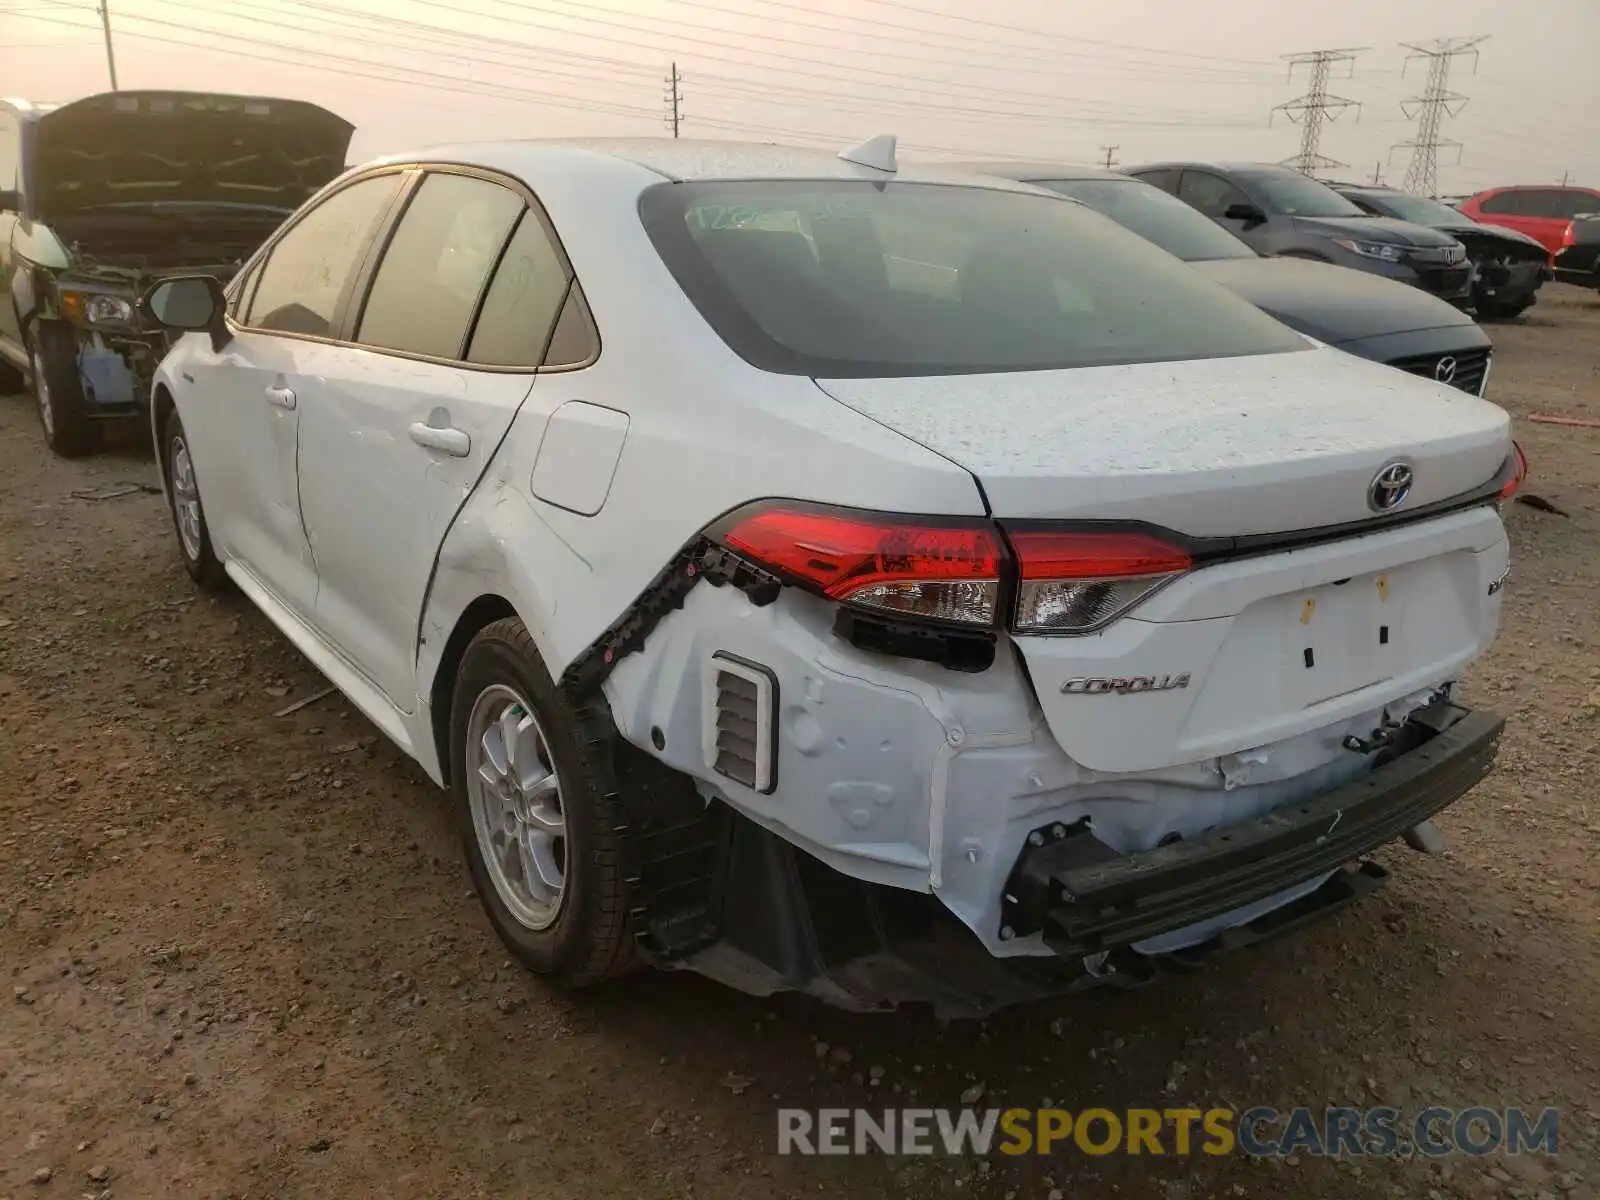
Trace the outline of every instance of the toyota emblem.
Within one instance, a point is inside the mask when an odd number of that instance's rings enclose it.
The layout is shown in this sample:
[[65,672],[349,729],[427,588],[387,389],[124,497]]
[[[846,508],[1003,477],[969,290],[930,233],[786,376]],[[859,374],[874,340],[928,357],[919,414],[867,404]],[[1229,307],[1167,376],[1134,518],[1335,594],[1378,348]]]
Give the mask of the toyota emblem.
[[1384,466],[1373,479],[1368,490],[1368,504],[1373,511],[1380,513],[1391,511],[1401,505],[1408,496],[1413,483],[1414,475],[1412,468],[1404,462],[1393,462]]
[[1437,381],[1446,384],[1452,383],[1457,372],[1458,364],[1455,357],[1447,355],[1438,360],[1435,367],[1434,374]]

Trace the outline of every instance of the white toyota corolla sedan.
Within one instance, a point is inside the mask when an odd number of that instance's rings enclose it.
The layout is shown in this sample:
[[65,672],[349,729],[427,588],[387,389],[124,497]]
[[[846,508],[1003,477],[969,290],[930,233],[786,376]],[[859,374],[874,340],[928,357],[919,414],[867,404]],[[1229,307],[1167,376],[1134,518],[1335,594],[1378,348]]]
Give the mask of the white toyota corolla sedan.
[[472,877],[496,930],[526,966],[565,985],[592,984],[641,962],[694,969],[756,994],[790,988],[857,1009],[926,1000],[949,1012],[975,1012],[1097,981],[1136,982],[1323,915],[1384,880],[1367,852],[1398,837],[1425,851],[1441,841],[1432,819],[1492,766],[1503,721],[1465,706],[1454,681],[1494,638],[1509,558],[1499,507],[1519,479],[1506,413],[1476,397],[1311,343],[1133,234],[1074,202],[1018,184],[896,164],[890,138],[840,153],[690,141],[510,142],[441,148],[354,168],[303,206],[228,285],[195,276],[159,284],[143,303],[180,336],[158,373],[152,419],[182,560],[200,586],[236,585],[374,722],[453,796]]

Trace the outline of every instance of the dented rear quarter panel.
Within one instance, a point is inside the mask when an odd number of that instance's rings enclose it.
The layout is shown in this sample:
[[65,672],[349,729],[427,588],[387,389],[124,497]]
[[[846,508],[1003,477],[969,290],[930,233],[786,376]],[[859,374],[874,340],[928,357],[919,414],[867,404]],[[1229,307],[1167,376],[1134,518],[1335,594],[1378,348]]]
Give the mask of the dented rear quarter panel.
[[[735,356],[691,306],[651,245],[636,212],[639,191],[662,180],[643,168],[596,155],[593,172],[539,171],[539,155],[523,151],[518,172],[544,203],[588,299],[601,338],[601,353],[589,368],[540,374],[482,479],[462,507],[439,549],[436,572],[419,624],[418,692],[427,701],[446,640],[469,605],[482,595],[500,595],[515,607],[555,677],[629,607],[675,552],[717,517],[753,499],[781,497],[897,511],[977,515],[985,511],[976,485],[966,470],[833,400],[807,378],[762,373]],[[610,487],[598,512],[588,516],[536,497],[530,482],[552,412],[574,400],[627,414],[627,427]]]

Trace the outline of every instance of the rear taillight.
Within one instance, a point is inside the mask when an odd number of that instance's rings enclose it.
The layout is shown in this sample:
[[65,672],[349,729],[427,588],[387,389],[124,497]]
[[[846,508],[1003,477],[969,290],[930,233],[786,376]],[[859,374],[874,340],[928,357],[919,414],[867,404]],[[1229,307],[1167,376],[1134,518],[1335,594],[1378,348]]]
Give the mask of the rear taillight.
[[1004,532],[982,518],[923,518],[870,513],[773,500],[739,510],[708,532],[727,548],[779,578],[865,612],[970,628],[992,628],[1002,623],[1002,597],[1014,597],[1008,623],[1019,633],[1068,635],[1094,632],[1120,617],[1160,587],[1194,566],[1189,551],[1147,531],[1084,530],[1007,525]]
[[912,618],[974,626],[994,626],[998,612],[1004,550],[994,526],[980,519],[912,519],[774,502],[734,514],[718,533],[723,544],[777,575],[830,598],[865,609]]
[[1015,553],[1019,577],[1014,622],[1018,632],[1069,634],[1090,633],[1113,621],[1193,565],[1191,555],[1185,549],[1143,532],[1085,532],[1014,529],[1007,531]]
[[1564,250],[1576,244],[1576,222],[1569,221],[1564,230],[1561,242],[1561,249]]

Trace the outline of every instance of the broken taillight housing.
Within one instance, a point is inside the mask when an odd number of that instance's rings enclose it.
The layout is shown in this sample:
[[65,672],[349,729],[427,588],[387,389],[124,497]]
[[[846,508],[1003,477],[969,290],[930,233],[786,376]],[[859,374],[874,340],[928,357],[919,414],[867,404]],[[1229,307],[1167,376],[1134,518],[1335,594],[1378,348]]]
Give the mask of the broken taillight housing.
[[998,613],[1004,551],[995,527],[980,519],[908,518],[787,503],[771,503],[739,511],[726,520],[716,534],[723,544],[777,575],[837,601],[888,615],[969,626],[994,626]]
[[1019,576],[1013,624],[1019,633],[1088,634],[1108,624],[1194,565],[1189,551],[1144,532],[1007,529]]

